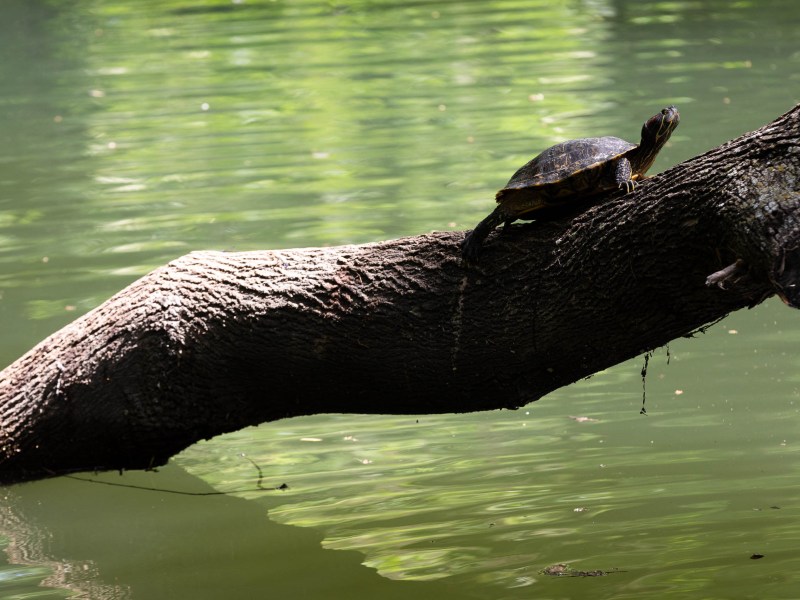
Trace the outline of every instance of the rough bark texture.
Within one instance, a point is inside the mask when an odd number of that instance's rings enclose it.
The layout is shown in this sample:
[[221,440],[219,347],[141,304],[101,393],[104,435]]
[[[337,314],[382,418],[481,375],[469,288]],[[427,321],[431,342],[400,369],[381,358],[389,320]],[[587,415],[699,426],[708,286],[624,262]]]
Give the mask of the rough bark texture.
[[[682,336],[737,309],[752,305],[777,292],[794,304],[800,263],[800,105],[765,127],[679,165],[645,182],[633,194],[612,196],[580,214],[552,222],[518,226],[490,237],[478,267],[466,271],[460,263],[461,232],[440,233],[358,246],[241,253],[194,252],[156,270],[46,340],[0,373],[0,481],[8,482],[83,469],[146,468],[164,463],[170,456],[198,440],[265,421],[323,412],[392,413],[436,413],[519,407],[555,389]],[[706,277],[738,259],[742,259],[747,269],[721,287],[705,285]]]

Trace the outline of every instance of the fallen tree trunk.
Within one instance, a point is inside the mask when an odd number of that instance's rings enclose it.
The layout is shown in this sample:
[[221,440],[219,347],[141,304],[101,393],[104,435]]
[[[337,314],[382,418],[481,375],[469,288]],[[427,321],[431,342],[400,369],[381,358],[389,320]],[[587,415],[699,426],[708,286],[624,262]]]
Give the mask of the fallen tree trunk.
[[443,413],[519,407],[553,390],[689,333],[733,311],[779,293],[789,304],[800,304],[794,286],[800,278],[800,105],[768,125],[645,181],[633,194],[612,196],[582,213],[553,222],[517,226],[489,238],[479,266],[466,270],[460,262],[461,232],[438,233],[360,246],[237,253],[193,252],[154,271],[44,341],[0,373],[0,481],[9,482],[79,470],[153,467],[198,440],[262,422],[315,413]]

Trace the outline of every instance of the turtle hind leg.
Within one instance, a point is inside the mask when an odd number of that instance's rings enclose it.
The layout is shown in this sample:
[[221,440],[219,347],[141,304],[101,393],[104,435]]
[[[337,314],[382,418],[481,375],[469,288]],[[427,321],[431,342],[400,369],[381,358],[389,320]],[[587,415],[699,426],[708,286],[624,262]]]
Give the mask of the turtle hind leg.
[[498,225],[509,221],[509,216],[498,207],[488,216],[484,219],[466,236],[461,245],[462,257],[466,264],[476,264],[484,242],[492,230]]

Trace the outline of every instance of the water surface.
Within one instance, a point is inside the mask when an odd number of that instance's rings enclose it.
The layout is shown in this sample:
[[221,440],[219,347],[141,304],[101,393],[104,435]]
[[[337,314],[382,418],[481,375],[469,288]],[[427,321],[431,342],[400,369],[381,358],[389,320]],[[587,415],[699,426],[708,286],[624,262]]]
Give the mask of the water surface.
[[[493,194],[524,161],[554,142],[587,135],[616,135],[636,142],[642,121],[668,103],[680,106],[682,123],[654,166],[656,172],[767,122],[800,101],[800,9],[792,2],[387,2],[127,2],[6,0],[0,7],[0,226],[0,362],[7,365],[34,344],[151,269],[194,249],[242,250],[361,243],[438,230],[469,229],[491,209]],[[677,340],[651,358],[647,382],[647,416],[641,416],[641,359],[625,363],[514,412],[408,417],[324,415],[262,425],[193,446],[157,473],[86,475],[102,481],[200,494],[176,494],[60,479],[6,488],[0,500],[0,531],[6,554],[0,572],[1,598],[264,598],[571,598],[797,598],[798,583],[798,336],[799,314],[772,300],[753,310],[736,313],[694,340]],[[605,577],[550,578],[540,572],[555,563],[611,572]]]

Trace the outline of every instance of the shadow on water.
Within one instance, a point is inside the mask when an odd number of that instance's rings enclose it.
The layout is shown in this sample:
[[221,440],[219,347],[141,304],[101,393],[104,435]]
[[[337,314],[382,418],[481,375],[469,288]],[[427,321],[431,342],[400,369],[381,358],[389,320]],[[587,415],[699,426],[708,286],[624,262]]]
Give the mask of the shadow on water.
[[[358,598],[408,599],[413,594],[440,598],[449,589],[445,585],[429,582],[403,582],[386,579],[361,564],[362,555],[354,551],[330,551],[320,548],[322,536],[315,531],[270,522],[263,505],[231,496],[192,496],[108,486],[67,479],[60,479],[20,485],[6,489],[0,503],[0,530],[6,541],[7,565],[0,566],[0,579],[18,579],[28,591],[35,580],[41,579],[42,597],[64,597],[64,589],[95,599],[158,598],[314,598],[347,597],[349,588],[358,590]],[[214,493],[213,488],[176,466],[169,466],[158,473],[135,472],[100,476],[103,481],[151,487],[168,484],[169,488],[199,494]],[[13,587],[6,583],[3,588],[4,594],[12,594]],[[281,494],[273,489],[264,494]]]

